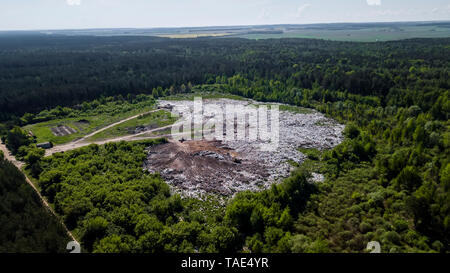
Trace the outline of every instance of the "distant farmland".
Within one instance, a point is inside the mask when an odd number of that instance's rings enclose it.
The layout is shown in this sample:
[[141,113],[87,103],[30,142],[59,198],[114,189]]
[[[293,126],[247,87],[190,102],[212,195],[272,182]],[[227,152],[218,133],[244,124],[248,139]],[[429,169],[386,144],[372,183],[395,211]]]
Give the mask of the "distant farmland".
[[285,27],[283,32],[274,34],[270,33],[252,34],[252,33],[236,35],[236,37],[251,39],[287,38],[312,38],[341,41],[354,41],[365,42],[388,41],[415,38],[435,38],[450,37],[450,23],[422,24],[401,24],[392,23],[388,24],[370,24],[366,25],[354,24],[345,24],[340,29],[332,25],[316,25],[316,27]]
[[[342,41],[374,42],[379,41],[388,41],[415,38],[443,38],[450,37],[450,21],[437,21],[435,22],[409,22],[387,23],[344,23],[322,24],[296,25],[280,25],[246,26],[205,27],[165,28],[137,29],[101,29],[40,31],[41,33],[48,34],[60,34],[72,36],[82,35],[97,36],[153,36],[177,39],[184,38],[192,39],[199,38],[238,38],[255,39],[288,38],[309,38]],[[0,36],[5,33],[0,32]]]

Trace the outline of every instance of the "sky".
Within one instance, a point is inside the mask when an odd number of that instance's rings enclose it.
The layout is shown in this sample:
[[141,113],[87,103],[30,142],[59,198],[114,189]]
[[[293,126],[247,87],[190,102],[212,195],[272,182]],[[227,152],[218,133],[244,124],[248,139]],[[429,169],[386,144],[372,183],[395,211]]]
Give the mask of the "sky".
[[213,26],[287,24],[329,23],[336,22],[373,22],[450,20],[450,0],[0,0],[0,30],[38,30],[61,29],[112,28],[139,28]]

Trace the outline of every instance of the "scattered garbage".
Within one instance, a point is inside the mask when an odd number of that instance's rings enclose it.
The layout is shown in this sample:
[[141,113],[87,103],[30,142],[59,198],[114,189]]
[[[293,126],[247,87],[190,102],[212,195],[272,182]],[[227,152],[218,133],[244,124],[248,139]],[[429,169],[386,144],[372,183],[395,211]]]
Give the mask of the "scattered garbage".
[[[292,169],[290,162],[302,163],[306,158],[299,150],[299,148],[312,148],[323,150],[332,148],[342,142],[343,138],[342,134],[344,126],[316,111],[312,110],[305,113],[280,111],[279,120],[279,141],[277,149],[273,151],[262,151],[260,148],[263,141],[235,140],[231,141],[221,140],[208,141],[204,140],[172,140],[167,143],[148,148],[148,157],[144,164],[144,168],[153,173],[159,173],[175,191],[184,196],[190,196],[199,197],[205,194],[216,194],[224,196],[232,196],[238,192],[247,190],[258,191],[265,189],[289,176]],[[224,99],[216,99],[212,100],[203,100],[204,105],[212,104],[224,108],[226,104],[255,105],[262,104],[251,100],[243,101]],[[171,105],[173,109],[181,107],[193,108],[193,101],[161,101],[160,105]],[[312,182],[319,182],[324,180],[323,175],[314,172]],[[210,115],[205,118],[204,122],[215,117]]]

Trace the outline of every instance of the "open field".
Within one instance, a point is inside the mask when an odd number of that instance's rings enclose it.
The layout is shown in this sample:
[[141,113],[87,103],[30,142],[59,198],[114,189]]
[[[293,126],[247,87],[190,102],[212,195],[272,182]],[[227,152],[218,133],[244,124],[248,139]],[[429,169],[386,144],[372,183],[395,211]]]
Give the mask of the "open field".
[[324,40],[346,41],[369,42],[398,40],[414,38],[441,38],[450,37],[450,23],[447,21],[435,21],[433,22],[400,22],[378,23],[341,23],[319,24],[307,24],[301,25],[295,24],[273,25],[211,27],[160,28],[146,29],[106,29],[84,30],[63,30],[47,31],[43,33],[48,34],[81,35],[106,36],[155,36],[163,38],[184,39],[207,38],[235,38],[258,39],[299,38],[326,39]]
[[404,39],[419,38],[433,38],[450,37],[450,28],[432,25],[428,26],[415,26],[395,27],[391,26],[381,27],[371,27],[355,29],[325,29],[327,28],[319,29],[297,28],[288,29],[288,28],[279,33],[274,34],[270,33],[246,34],[236,35],[235,37],[250,39],[267,39],[290,38],[308,38],[341,41],[371,42],[400,40]]
[[123,136],[127,135],[136,134],[145,131],[154,129],[168,125],[173,124],[176,120],[176,118],[171,116],[170,112],[163,110],[159,111],[145,114],[138,117],[125,122],[101,132],[90,137],[85,140],[88,141],[94,141]]
[[[149,102],[150,103],[143,103],[129,108],[122,111],[113,113],[106,111],[100,113],[96,112],[89,113],[89,112],[84,113],[75,117],[70,117],[52,120],[44,122],[28,125],[22,128],[26,131],[31,132],[36,138],[38,143],[47,142],[51,142],[57,145],[67,143],[81,138],[99,129],[127,118],[128,118],[154,110],[154,104]],[[63,127],[70,128],[70,130],[65,130],[66,134],[55,134],[55,128],[65,128]]]
[[190,33],[186,34],[168,34],[156,35],[159,37],[169,38],[178,39],[196,38],[209,37],[223,37],[228,35],[232,35],[229,33],[198,33],[196,34]]

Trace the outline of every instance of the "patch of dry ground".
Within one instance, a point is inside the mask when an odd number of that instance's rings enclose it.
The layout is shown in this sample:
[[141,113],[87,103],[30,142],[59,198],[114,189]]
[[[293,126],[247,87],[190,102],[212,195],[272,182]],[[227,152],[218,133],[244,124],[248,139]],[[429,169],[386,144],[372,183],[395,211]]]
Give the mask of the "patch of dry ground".
[[[250,185],[254,180],[262,181],[268,178],[269,174],[263,165],[258,164],[258,162],[246,160],[242,160],[240,154],[218,141],[189,141],[181,142],[176,140],[172,140],[168,143],[148,148],[148,158],[145,163],[149,171],[153,173],[160,173],[164,178],[168,182],[179,190],[188,195],[196,196],[196,193],[203,192],[213,193],[227,196],[232,194],[240,189],[240,185]],[[240,182],[235,185],[229,185],[230,181]]]

